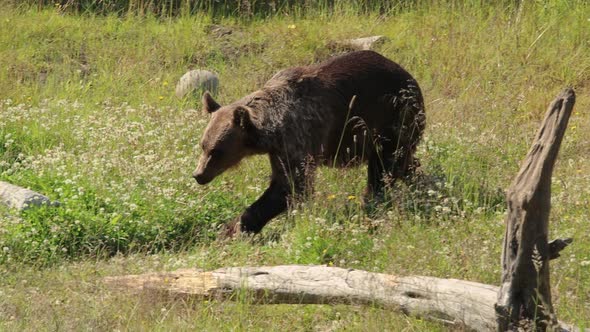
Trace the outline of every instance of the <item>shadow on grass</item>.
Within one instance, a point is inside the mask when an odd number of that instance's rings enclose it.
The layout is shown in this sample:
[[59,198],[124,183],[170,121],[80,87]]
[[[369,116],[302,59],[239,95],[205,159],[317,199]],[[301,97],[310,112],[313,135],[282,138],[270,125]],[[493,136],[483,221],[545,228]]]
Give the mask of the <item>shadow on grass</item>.
[[483,179],[463,178],[446,174],[442,167],[437,165],[426,172],[419,172],[404,183],[400,181],[396,182],[388,193],[388,205],[397,207],[402,214],[408,217],[412,216],[417,220],[436,223],[440,219],[461,219],[473,214],[483,214],[494,213],[505,209],[505,192],[500,188],[493,188]]

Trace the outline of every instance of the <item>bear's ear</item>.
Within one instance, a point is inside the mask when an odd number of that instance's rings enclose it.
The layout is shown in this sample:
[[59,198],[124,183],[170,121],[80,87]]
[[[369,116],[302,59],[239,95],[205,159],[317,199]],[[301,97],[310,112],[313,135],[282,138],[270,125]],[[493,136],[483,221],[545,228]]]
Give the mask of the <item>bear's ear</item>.
[[205,91],[202,98],[203,108],[203,112],[206,113],[212,113],[216,111],[221,107],[213,98],[208,91]]
[[241,106],[238,106],[234,111],[234,116],[233,120],[235,125],[240,127],[246,130],[250,130],[255,129],[255,126],[253,122],[252,116],[249,109],[246,108]]

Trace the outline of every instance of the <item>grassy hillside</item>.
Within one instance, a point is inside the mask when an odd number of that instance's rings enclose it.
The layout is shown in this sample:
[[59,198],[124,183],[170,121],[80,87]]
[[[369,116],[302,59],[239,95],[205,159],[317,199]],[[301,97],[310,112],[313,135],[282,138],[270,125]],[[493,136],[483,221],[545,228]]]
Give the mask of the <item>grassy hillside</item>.
[[[0,330],[296,330],[303,331],[364,330],[446,330],[440,326],[377,309],[337,306],[257,306],[246,303],[208,303],[129,296],[104,290],[98,281],[102,276],[186,267],[212,268],[235,265],[278,264],[324,264],[404,275],[413,274],[458,278],[497,284],[505,205],[502,190],[508,186],[526,152],[549,102],[565,86],[575,87],[578,97],[553,178],[551,237],[575,237],[575,243],[551,266],[555,307],[559,318],[590,328],[590,236],[587,231],[590,212],[590,122],[588,112],[590,101],[590,6],[574,1],[524,2],[522,6],[436,1],[390,12],[359,13],[353,5],[244,19],[195,13],[171,18],[162,16],[71,14],[58,8],[38,10],[8,7],[0,12],[0,179],[35,189],[62,203],[58,208],[34,209],[22,214],[0,212]],[[270,223],[259,237],[223,242],[216,240],[217,228],[255,200],[267,186],[269,170],[265,157],[249,159],[203,188],[190,177],[200,152],[196,147],[208,118],[201,114],[198,94],[179,100],[173,94],[177,79],[190,68],[205,68],[219,73],[221,85],[217,100],[228,103],[258,88],[280,68],[321,61],[333,54],[332,41],[379,34],[390,39],[377,50],[405,67],[419,82],[426,98],[428,126],[419,154],[427,178],[410,187],[401,184],[392,195],[393,205],[367,217],[359,203],[366,176],[364,168],[347,170],[319,169],[314,198]]]

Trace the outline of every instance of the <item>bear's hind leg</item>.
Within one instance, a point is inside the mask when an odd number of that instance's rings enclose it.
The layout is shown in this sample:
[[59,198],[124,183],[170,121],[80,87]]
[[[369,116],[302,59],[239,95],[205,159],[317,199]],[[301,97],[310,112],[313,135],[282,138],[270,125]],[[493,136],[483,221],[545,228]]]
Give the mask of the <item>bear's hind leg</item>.
[[379,203],[384,200],[387,189],[391,187],[396,180],[401,179],[406,182],[413,173],[419,162],[414,157],[413,150],[403,147],[396,149],[388,144],[382,144],[380,152],[375,151],[369,159],[368,166],[368,177],[367,188],[365,194],[365,203],[368,201]]
[[391,163],[391,168],[390,170],[392,178],[397,179],[401,179],[406,182],[410,179],[420,165],[419,160],[414,156],[415,152],[415,147],[409,146],[404,146],[397,149],[393,154],[393,159]]
[[383,200],[385,192],[386,182],[389,176],[386,170],[390,170],[392,165],[391,158],[385,158],[379,153],[375,152],[370,157],[368,163],[368,176],[367,185],[364,196],[365,203],[371,201],[378,202]]

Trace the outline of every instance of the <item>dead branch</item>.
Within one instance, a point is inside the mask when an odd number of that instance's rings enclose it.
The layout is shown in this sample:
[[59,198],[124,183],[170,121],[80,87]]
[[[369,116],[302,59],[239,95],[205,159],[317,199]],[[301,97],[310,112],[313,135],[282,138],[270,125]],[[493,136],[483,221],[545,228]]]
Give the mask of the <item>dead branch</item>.
[[553,329],[557,324],[551,300],[549,273],[549,260],[558,256],[559,251],[572,241],[559,240],[552,245],[548,244],[548,230],[550,206],[552,172],[566,127],[575,102],[575,95],[573,89],[566,89],[549,106],[544,120],[528,153],[522,164],[518,174],[507,193],[508,209],[502,256],[502,282],[496,307],[498,315],[498,331],[517,330],[523,321],[529,322],[538,330],[544,331],[548,328]]

